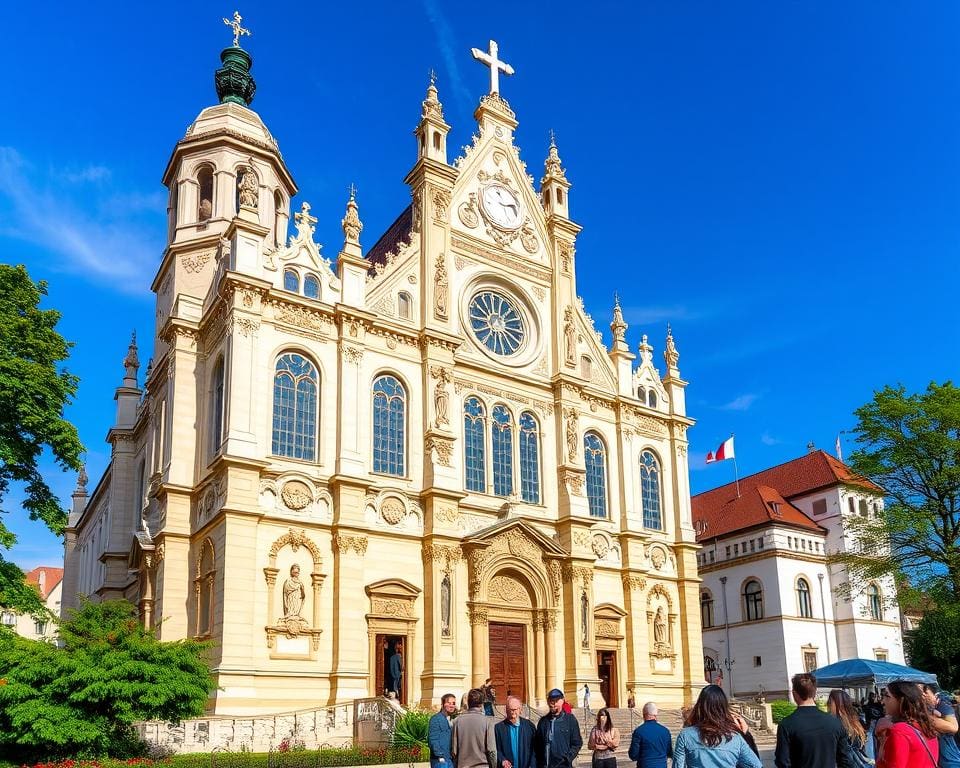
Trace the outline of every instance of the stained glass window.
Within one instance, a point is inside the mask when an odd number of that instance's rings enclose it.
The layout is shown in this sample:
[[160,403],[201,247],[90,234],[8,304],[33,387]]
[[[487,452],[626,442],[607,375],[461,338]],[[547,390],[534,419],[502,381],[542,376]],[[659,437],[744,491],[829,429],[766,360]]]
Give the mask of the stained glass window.
[[584,435],[584,452],[586,471],[586,484],[590,515],[599,518],[607,518],[606,475],[606,460],[604,443],[596,433],[589,432]]
[[494,495],[509,496],[513,491],[513,471],[512,466],[513,450],[512,446],[513,428],[511,413],[504,405],[498,405],[493,408],[491,422]]
[[272,454],[311,461],[316,458],[316,419],[318,403],[318,373],[312,363],[299,354],[287,353],[279,358],[276,365],[274,383]]
[[519,421],[520,430],[519,435],[519,440],[521,487],[521,496],[524,502],[536,504],[540,503],[539,453],[539,436],[538,423],[533,414],[528,411],[521,414]]
[[640,468],[641,482],[641,496],[643,511],[643,521],[644,527],[661,531],[663,527],[661,511],[661,490],[660,469],[658,461],[651,451],[644,451],[641,456]]
[[284,290],[299,293],[300,284],[299,280],[299,276],[295,270],[284,270],[283,284]]
[[374,472],[402,477],[405,473],[405,407],[406,393],[401,383],[394,376],[386,375],[376,379],[373,386],[373,446]]
[[511,300],[501,294],[490,291],[484,291],[474,296],[469,305],[469,320],[471,329],[478,341],[493,353],[503,356],[513,355],[521,348],[525,335],[524,322],[521,312]]
[[464,438],[465,482],[468,491],[485,492],[486,488],[485,473],[485,410],[481,401],[475,397],[470,397],[464,403]]
[[215,367],[212,381],[211,436],[211,454],[219,451],[223,438],[224,394],[225,376],[225,367],[223,357],[219,357]]
[[306,298],[319,299],[320,295],[320,285],[319,280],[315,275],[309,274],[304,278],[304,295]]

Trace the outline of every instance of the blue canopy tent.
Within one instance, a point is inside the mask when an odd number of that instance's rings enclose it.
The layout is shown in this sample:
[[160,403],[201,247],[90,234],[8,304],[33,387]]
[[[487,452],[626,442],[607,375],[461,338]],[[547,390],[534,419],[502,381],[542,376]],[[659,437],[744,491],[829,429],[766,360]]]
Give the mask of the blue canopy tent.
[[818,687],[827,688],[860,688],[886,686],[890,681],[900,680],[921,683],[937,683],[936,675],[894,663],[856,658],[840,661],[814,670],[813,674],[816,678]]

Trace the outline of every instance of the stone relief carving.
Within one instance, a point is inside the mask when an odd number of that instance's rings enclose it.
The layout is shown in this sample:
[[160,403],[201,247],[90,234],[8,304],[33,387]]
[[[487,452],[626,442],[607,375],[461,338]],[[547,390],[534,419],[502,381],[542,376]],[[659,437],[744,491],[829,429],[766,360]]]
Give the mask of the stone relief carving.
[[213,255],[213,251],[207,251],[194,254],[183,254],[181,257],[181,264],[188,273],[199,273],[210,260]]
[[591,540],[589,532],[584,530],[575,530],[572,537],[575,545],[582,548],[589,548]]
[[437,427],[449,426],[449,394],[447,390],[447,386],[450,382],[452,378],[449,370],[440,366],[434,366],[430,368],[431,376],[435,380],[434,391],[434,406],[435,420],[434,422]]
[[532,228],[528,223],[525,224],[520,231],[520,238],[522,246],[527,253],[532,254],[536,253],[539,247],[539,242]]
[[574,470],[566,469],[561,471],[562,480],[566,485],[570,494],[582,496],[585,492],[585,478],[584,473]]
[[470,193],[468,197],[468,202],[462,203],[458,208],[458,215],[461,222],[466,227],[471,229],[476,228],[479,224],[479,216],[477,202],[476,193]]
[[440,593],[441,637],[451,637],[451,602],[452,604],[450,574],[446,573],[441,582]]
[[620,636],[620,629],[618,621],[610,619],[597,619],[595,622],[595,631],[597,636],[608,638],[616,638]]
[[341,533],[337,533],[334,538],[335,547],[342,555],[352,551],[360,556],[365,555],[368,544],[368,540],[366,536],[360,535],[353,535]]
[[630,591],[643,591],[646,587],[646,579],[638,575],[627,573],[623,573],[621,578],[623,583],[624,589]]
[[438,223],[442,223],[446,221],[447,214],[447,210],[450,204],[451,199],[450,194],[447,190],[439,189],[435,189],[432,198],[434,213],[434,220]]
[[429,456],[435,451],[437,460],[440,466],[447,467],[452,466],[453,446],[452,440],[439,437],[434,435],[426,438],[425,443],[425,449]]
[[423,207],[423,194],[422,190],[417,190],[413,193],[412,212],[412,216],[411,233],[419,233],[422,225]]
[[440,505],[435,513],[436,520],[447,525],[456,526],[461,522],[461,515],[457,507],[449,505]]
[[412,601],[406,600],[372,596],[371,599],[371,613],[378,615],[405,618],[409,618],[413,616],[413,610]]
[[296,511],[304,510],[313,500],[313,496],[309,487],[304,482],[297,480],[293,480],[285,483],[281,491],[281,498],[286,508]]
[[492,578],[488,587],[488,598],[493,601],[502,602],[511,605],[530,607],[532,603],[529,594],[520,582],[508,576],[498,575]]
[[661,547],[652,547],[650,554],[650,559],[651,563],[656,570],[662,570],[666,560],[666,551]]
[[380,506],[380,513],[385,522],[394,526],[400,523],[407,515],[407,511],[403,501],[396,497],[391,496],[384,499]]
[[446,319],[448,315],[449,291],[449,281],[447,275],[445,256],[443,253],[439,253],[436,258],[435,273],[435,291],[434,314],[437,319]]
[[611,547],[609,541],[603,535],[593,535],[591,543],[591,547],[597,558],[604,559],[610,551]]
[[564,241],[558,242],[558,251],[560,258],[561,268],[564,273],[571,273],[571,265],[574,254],[574,249],[572,244]]
[[567,306],[564,311],[564,318],[565,318],[563,331],[564,335],[564,356],[565,364],[569,367],[575,367],[576,362],[577,340],[577,335],[574,324],[573,313],[573,307]]
[[362,360],[364,349],[345,344],[341,342],[340,345],[344,359],[349,362],[355,364],[359,364]]
[[565,432],[568,461],[574,462],[577,458],[577,454],[579,441],[579,416],[578,411],[574,408],[569,408],[566,413]]

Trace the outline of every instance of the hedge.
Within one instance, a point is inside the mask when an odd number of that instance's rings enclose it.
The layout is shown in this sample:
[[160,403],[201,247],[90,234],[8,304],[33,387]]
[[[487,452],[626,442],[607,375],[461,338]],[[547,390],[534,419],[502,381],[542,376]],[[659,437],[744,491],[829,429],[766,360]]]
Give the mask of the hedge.
[[775,724],[779,724],[783,719],[794,712],[798,708],[794,703],[786,700],[775,700],[770,703],[772,717]]

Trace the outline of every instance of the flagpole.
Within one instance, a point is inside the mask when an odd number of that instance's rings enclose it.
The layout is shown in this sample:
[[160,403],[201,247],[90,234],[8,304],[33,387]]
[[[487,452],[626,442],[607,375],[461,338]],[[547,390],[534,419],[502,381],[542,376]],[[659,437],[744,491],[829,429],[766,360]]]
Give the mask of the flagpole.
[[[736,457],[736,452],[734,449],[734,454],[733,458],[735,471],[735,479],[737,494],[738,500],[741,496],[739,481],[739,477],[738,468]],[[731,440],[734,436],[734,433],[731,433]]]

